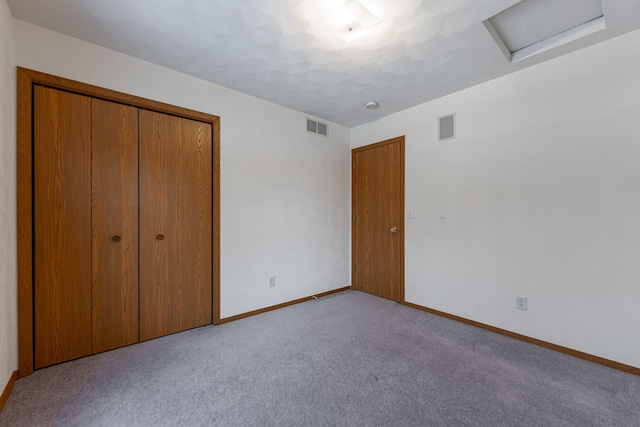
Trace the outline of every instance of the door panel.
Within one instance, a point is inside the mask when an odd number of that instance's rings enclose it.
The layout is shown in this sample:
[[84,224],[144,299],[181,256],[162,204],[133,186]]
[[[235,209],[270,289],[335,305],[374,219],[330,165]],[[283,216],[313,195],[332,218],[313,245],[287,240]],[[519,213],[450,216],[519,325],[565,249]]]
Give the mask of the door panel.
[[138,342],[138,109],[116,103],[93,99],[92,142],[92,354]]
[[353,241],[353,288],[399,302],[404,299],[404,275],[403,271],[404,257],[404,136],[395,139],[356,149],[352,151],[353,171],[352,179]]
[[34,245],[35,367],[39,368],[91,354],[91,98],[35,85],[33,122],[34,142],[33,150],[34,190]]
[[212,192],[211,183],[212,157],[211,144],[212,128],[209,124],[149,111],[140,110],[140,339],[145,340],[212,323]]

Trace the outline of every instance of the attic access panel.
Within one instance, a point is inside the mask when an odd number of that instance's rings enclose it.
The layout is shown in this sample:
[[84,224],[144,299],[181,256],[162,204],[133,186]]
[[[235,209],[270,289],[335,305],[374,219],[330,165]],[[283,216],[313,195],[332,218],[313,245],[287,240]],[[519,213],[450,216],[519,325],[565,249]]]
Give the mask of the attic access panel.
[[523,0],[486,20],[484,24],[505,55],[512,63],[601,30],[605,28],[603,4],[601,0]]

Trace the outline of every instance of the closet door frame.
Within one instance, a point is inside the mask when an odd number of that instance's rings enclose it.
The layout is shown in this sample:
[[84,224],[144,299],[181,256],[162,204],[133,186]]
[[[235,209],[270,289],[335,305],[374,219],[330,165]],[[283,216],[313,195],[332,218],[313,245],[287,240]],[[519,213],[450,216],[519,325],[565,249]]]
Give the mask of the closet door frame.
[[212,129],[212,310],[213,325],[220,323],[220,117],[155,101],[19,67],[17,71],[17,228],[18,240],[17,245],[18,267],[18,331],[19,377],[26,377],[34,372],[34,362],[33,243],[33,127],[33,85],[40,85],[101,99],[211,124]]

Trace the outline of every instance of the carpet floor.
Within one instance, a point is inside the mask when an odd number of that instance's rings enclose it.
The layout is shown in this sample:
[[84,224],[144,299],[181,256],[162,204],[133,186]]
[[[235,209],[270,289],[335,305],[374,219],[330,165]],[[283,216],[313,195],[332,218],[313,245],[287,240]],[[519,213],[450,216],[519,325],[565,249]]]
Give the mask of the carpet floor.
[[640,426],[640,377],[635,376],[430,314],[357,291],[348,291],[215,327],[204,327],[46,368],[18,381],[0,416],[0,426],[492,426]]

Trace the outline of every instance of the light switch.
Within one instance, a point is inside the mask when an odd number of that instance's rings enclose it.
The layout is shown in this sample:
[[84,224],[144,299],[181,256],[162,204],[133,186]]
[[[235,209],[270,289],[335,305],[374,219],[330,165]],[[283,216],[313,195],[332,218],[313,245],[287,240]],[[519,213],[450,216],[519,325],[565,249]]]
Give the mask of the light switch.
[[407,218],[409,219],[413,219],[413,212],[410,208],[407,212]]
[[445,219],[446,217],[446,210],[443,208],[442,208],[438,210],[438,219]]

